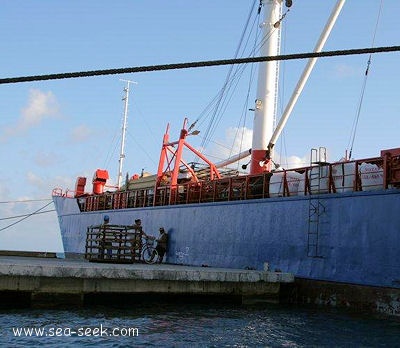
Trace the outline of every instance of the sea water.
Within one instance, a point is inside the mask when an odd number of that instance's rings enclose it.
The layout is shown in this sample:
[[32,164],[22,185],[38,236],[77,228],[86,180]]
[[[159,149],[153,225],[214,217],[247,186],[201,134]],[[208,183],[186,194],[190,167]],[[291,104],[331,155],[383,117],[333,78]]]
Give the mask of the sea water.
[[25,309],[0,311],[0,347],[34,347],[38,346],[55,347],[231,347],[400,347],[400,320],[392,318],[350,313],[332,309],[291,307],[272,305],[260,307],[246,307],[227,304],[223,305],[162,303],[149,303],[127,308],[117,308],[98,306],[84,309],[54,310]]

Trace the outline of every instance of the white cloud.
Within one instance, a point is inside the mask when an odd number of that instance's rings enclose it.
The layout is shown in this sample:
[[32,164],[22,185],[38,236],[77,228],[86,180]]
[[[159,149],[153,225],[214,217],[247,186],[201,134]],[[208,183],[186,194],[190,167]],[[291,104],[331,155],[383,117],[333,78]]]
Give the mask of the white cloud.
[[231,152],[231,156],[247,150],[251,148],[252,142],[253,130],[245,127],[238,128],[236,127],[232,127],[227,129],[226,136],[226,137],[229,141],[229,139],[233,139],[233,141],[230,152]]
[[35,163],[41,167],[48,167],[55,163],[57,160],[57,155],[53,152],[47,153],[49,152],[40,152],[35,155]]
[[215,158],[217,161],[224,160],[228,158],[236,155],[251,148],[252,140],[252,135],[253,131],[245,127],[229,127],[225,133],[225,138],[214,143],[213,147],[207,151],[209,157]]
[[300,157],[293,155],[292,156],[284,157],[275,157],[275,162],[280,164],[281,167],[285,169],[290,169],[304,167],[309,165],[310,161],[309,156]]
[[[217,162],[227,159],[251,148],[253,130],[245,127],[238,128],[236,127],[231,127],[226,130],[224,139],[214,143],[212,148],[210,147],[206,154],[212,161]],[[274,161],[280,164],[280,166],[286,169],[298,168],[308,166],[310,162],[309,154],[300,157],[295,155],[285,156],[280,156],[277,150],[275,150]],[[246,163],[250,160],[250,157],[246,157],[240,161],[241,164]]]
[[33,127],[38,125],[47,118],[53,118],[58,116],[59,112],[59,107],[57,99],[51,91],[45,92],[35,89],[31,89],[29,92],[29,96],[27,104],[21,111],[20,117],[15,124],[5,129],[0,136],[0,140],[5,141],[9,138],[16,135],[23,134]]
[[71,131],[71,137],[74,142],[82,142],[87,140],[90,135],[91,137],[92,131],[89,127],[88,127],[85,125],[80,125],[76,127]]
[[46,176],[40,176],[30,171],[26,175],[26,181],[33,190],[29,193],[36,197],[38,192],[39,197],[47,197],[51,195],[53,189],[60,188],[64,191],[68,189],[69,190],[74,190],[75,186],[75,178],[56,176],[50,178]]
[[8,198],[10,195],[11,191],[9,187],[10,186],[7,186],[5,182],[1,182],[0,185],[0,193],[1,201],[8,199]]
[[58,113],[59,110],[58,103],[53,93],[50,91],[46,93],[36,89],[31,89],[30,92],[28,104],[22,111],[22,117],[20,121],[20,127],[24,128],[28,128],[41,122],[44,118],[53,116]]
[[335,66],[335,73],[336,77],[341,78],[351,77],[352,76],[359,75],[360,71],[361,70],[357,69],[353,66],[348,65],[344,64],[340,64]]
[[70,190],[68,191],[76,189],[75,188],[75,183],[76,179],[74,176],[73,178],[69,177],[55,176],[57,177],[52,178],[51,182],[49,183],[47,187],[50,187],[52,190],[56,188],[61,188],[63,191]]
[[32,185],[32,186],[39,187],[43,187],[45,180],[42,178],[38,176],[32,172],[28,172],[27,175],[27,179],[28,183]]

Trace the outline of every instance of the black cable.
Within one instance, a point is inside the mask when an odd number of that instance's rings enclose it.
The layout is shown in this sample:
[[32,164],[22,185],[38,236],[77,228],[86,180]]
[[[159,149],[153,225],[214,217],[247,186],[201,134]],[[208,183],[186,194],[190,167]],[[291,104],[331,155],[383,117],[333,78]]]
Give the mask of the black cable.
[[144,66],[98,70],[63,73],[59,73],[43,75],[37,75],[6,78],[0,79],[0,84],[6,84],[26,82],[63,79],[99,76],[108,75],[133,73],[142,72],[159,71],[194,68],[203,67],[216,66],[253,63],[268,61],[292,60],[301,59],[327,57],[366,54],[390,52],[400,51],[400,46],[386,46],[382,47],[367,48],[318,52],[301,53],[284,55],[258,57],[254,57],[230,59],[203,61]]

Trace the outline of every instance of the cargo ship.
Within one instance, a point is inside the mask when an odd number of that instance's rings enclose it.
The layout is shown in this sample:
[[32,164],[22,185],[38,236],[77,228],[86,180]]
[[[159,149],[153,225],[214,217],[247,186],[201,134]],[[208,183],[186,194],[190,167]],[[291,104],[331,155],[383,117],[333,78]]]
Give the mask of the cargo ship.
[[[274,146],[317,59],[311,57],[277,125],[273,122],[276,112],[277,99],[278,61],[260,62],[254,113],[252,148],[218,163],[213,163],[200,151],[190,145],[187,138],[196,132],[186,118],[177,140],[170,140],[170,127],[167,126],[162,142],[157,173],[152,175],[136,175],[123,180],[122,167],[124,153],[121,147],[117,186],[113,189],[108,188],[109,172],[103,169],[95,170],[90,193],[86,188],[87,178],[78,176],[74,190],[53,189],[53,199],[57,212],[66,257],[85,254],[86,232],[89,226],[98,225],[107,214],[114,225],[132,225],[135,219],[140,218],[147,231],[157,231],[161,225],[168,230],[169,238],[166,262],[176,264],[251,269],[261,269],[294,273],[298,285],[293,297],[302,302],[365,308],[394,315],[400,315],[400,264],[397,258],[400,253],[400,213],[400,148],[384,149],[373,158],[349,159],[329,163],[325,147],[310,149],[310,164],[299,168],[283,169],[274,162]],[[290,8],[292,1],[263,0],[258,10],[264,12],[263,35],[267,39],[259,52],[261,56],[279,56],[280,31],[284,8]],[[332,28],[344,4],[344,0],[339,0],[334,7],[328,22],[315,47],[315,52],[321,52]],[[249,173],[222,169],[249,155]],[[185,151],[192,152],[198,160],[191,163],[182,158]],[[125,101],[129,99],[129,86],[128,82]]]

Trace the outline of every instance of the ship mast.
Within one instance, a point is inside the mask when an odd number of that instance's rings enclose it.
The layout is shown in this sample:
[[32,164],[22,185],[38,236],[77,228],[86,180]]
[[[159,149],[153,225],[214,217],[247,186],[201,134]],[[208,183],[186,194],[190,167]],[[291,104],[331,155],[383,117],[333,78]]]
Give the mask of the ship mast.
[[[279,122],[270,139],[268,146],[268,152],[271,158],[272,156],[272,150],[288,119],[304,87],[318,58],[310,58],[309,59],[298,82],[294,91],[282,115]],[[338,0],[332,11],[330,16],[321,34],[315,47],[313,52],[321,52],[328,38],[345,3],[345,0]]]
[[[276,110],[278,89],[278,61],[271,61],[260,64],[258,80],[257,95],[253,128],[253,141],[252,145],[250,174],[258,174],[272,169],[270,160],[273,156],[273,148],[288,119],[301,92],[304,87],[318,58],[310,58],[283,114],[275,130],[274,129],[274,119],[276,114]],[[267,44],[262,47],[261,56],[273,56],[279,54],[280,42],[280,28],[282,4],[282,0],[261,0],[261,4],[265,7],[265,19],[263,25],[263,39],[268,39]],[[313,52],[321,52],[324,46],[346,0],[338,0],[318,41]],[[285,0],[286,7],[292,6],[292,0]]]
[[[250,168],[250,174],[258,174],[270,169],[263,166],[268,145],[268,141],[271,137],[274,129],[274,119],[276,114],[277,104],[277,84],[279,71],[279,65],[278,61],[262,62],[259,66],[257,92],[255,104],[255,111],[253,125],[253,135]],[[263,40],[265,43],[261,48],[260,56],[278,56],[280,49],[280,20],[282,4],[282,0],[261,0],[261,3],[264,8],[264,20],[262,24],[263,30]]]
[[130,84],[133,83],[137,84],[136,82],[128,80],[122,80],[122,79],[119,81],[123,81],[127,83],[126,87],[124,88],[125,96],[121,99],[124,100],[124,114],[122,126],[121,147],[120,149],[119,164],[117,180],[117,188],[120,189],[121,187],[122,179],[122,175],[123,161],[125,157],[125,141],[127,126],[128,107],[129,103],[129,98]]

